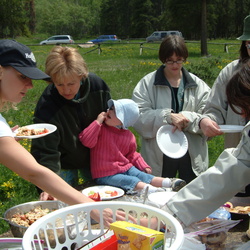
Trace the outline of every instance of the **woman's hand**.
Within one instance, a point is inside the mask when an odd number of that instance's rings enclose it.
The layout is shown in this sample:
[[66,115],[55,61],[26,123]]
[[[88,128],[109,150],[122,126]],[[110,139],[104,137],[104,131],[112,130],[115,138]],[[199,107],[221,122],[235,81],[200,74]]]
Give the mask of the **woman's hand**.
[[57,200],[57,199],[46,192],[42,192],[40,195],[39,200],[43,201],[52,200]]
[[217,123],[209,118],[203,118],[200,122],[200,127],[203,133],[206,137],[212,137],[217,136],[223,134],[223,133],[220,129],[220,128]]
[[20,127],[17,125],[15,125],[15,126],[11,128],[12,132],[13,132]]
[[176,127],[173,130],[174,133],[176,130],[177,129],[181,131],[187,127],[189,122],[189,121],[186,117],[179,113],[171,113],[171,115],[172,125]]

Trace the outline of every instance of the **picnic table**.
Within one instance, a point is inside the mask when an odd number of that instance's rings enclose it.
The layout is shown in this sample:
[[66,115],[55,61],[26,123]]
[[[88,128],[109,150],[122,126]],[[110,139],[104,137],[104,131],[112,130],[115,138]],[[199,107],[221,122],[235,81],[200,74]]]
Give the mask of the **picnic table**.
[[[214,249],[219,250],[231,250],[236,249],[243,245],[250,240],[247,236],[246,233],[247,230],[249,225],[249,223],[247,220],[240,223],[233,228],[229,230],[227,238],[224,244],[220,246],[222,247],[220,248],[216,247]],[[8,237],[12,238],[13,236],[10,230],[0,235],[0,238],[8,238]],[[213,249],[214,248],[211,248],[211,250]]]
[[[247,217],[237,225],[229,230],[227,234],[227,238],[223,245],[222,244],[220,248],[219,249],[217,245],[216,248],[207,248],[213,250],[215,249],[218,250],[235,250],[242,246],[248,242],[249,242],[249,250],[250,248],[250,240],[246,233],[246,232],[249,228],[249,216],[247,216]],[[8,231],[0,235],[0,238],[12,238],[13,236],[11,230]],[[78,190],[82,190],[83,188],[83,186],[79,186]],[[93,225],[94,227],[98,227],[98,225]],[[120,200],[123,200],[124,202],[124,198]],[[126,197],[126,196],[127,195],[123,196]]]

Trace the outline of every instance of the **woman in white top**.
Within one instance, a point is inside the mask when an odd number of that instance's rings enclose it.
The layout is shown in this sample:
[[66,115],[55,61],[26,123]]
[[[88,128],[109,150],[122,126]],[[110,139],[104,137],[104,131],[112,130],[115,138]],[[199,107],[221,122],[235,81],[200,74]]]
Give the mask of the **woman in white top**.
[[[94,202],[94,201],[73,188],[57,175],[47,168],[37,163],[31,154],[14,139],[11,129],[2,115],[0,113],[0,162],[23,178],[29,181],[58,199],[61,200],[70,205],[89,202]],[[37,68],[34,55],[28,47],[15,41],[5,39],[7,40],[0,40],[0,112],[21,101],[29,89],[33,87],[31,79],[41,80],[45,80],[50,77]],[[112,214],[110,210],[106,210],[104,214],[104,219],[106,226],[113,221]],[[117,220],[124,220],[124,213],[116,213]],[[93,219],[99,221],[99,215],[96,210],[92,215]]]

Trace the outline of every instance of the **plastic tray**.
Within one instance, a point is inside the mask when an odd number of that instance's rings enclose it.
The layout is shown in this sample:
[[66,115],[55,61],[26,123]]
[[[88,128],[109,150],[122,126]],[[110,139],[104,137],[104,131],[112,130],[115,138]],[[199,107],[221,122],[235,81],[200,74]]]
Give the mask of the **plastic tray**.
[[[22,245],[24,250],[39,249],[76,249],[80,247],[85,243],[94,239],[106,232],[102,219],[102,211],[107,208],[111,209],[113,212],[113,218],[115,222],[115,215],[117,210],[122,210],[125,212],[127,220],[129,220],[128,216],[133,215],[136,219],[138,224],[140,224],[140,219],[145,216],[149,218],[154,217],[158,217],[158,226],[157,230],[160,230],[160,222],[164,223],[166,227],[165,234],[165,242],[164,249],[171,249],[173,250],[180,249],[184,240],[184,234],[181,224],[172,216],[163,210],[147,205],[138,203],[106,201],[105,202],[101,202],[82,204],[67,207],[53,212],[39,219],[28,228],[24,235]],[[101,218],[99,225],[95,230],[91,224],[90,212],[94,209],[100,210]],[[63,227],[64,232],[56,230],[56,223],[61,219],[64,222]],[[74,216],[74,227],[67,226],[67,218]],[[85,226],[82,228],[83,221],[81,215],[84,213]],[[54,237],[51,237],[51,230],[53,233]],[[37,245],[40,240],[42,243]],[[150,219],[149,222],[148,227],[150,227]]]

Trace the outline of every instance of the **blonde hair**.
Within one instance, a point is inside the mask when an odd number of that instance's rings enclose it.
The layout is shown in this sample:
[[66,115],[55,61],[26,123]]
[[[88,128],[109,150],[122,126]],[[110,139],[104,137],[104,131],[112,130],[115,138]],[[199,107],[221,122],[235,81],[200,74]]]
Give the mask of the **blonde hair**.
[[17,105],[16,103],[7,102],[3,102],[0,98],[0,112],[7,111],[10,109],[12,109],[17,110],[16,104]]
[[52,82],[60,83],[63,79],[65,77],[72,76],[76,76],[74,75],[80,76],[85,79],[88,77],[88,71],[87,66],[85,61],[76,48],[69,47],[55,46],[51,51],[48,56],[46,60],[45,67],[45,71],[51,78]]

